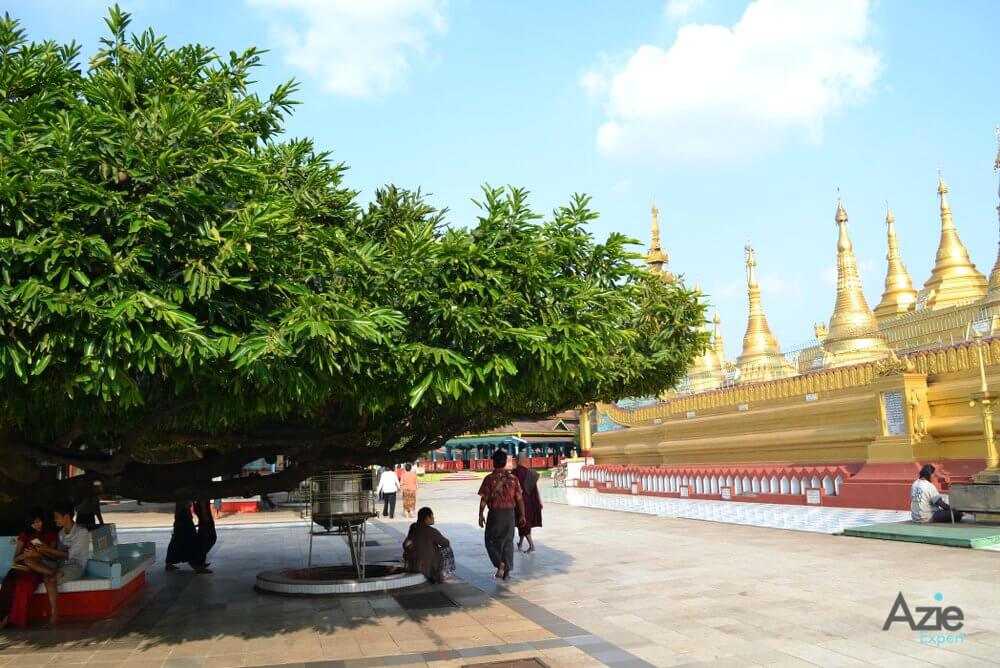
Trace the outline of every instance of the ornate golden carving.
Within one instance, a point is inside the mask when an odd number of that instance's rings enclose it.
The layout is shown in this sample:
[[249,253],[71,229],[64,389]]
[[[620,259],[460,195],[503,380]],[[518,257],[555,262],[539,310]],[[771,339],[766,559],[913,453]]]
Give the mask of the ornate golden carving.
[[875,376],[882,377],[896,375],[907,370],[907,365],[897,356],[895,352],[890,350],[889,354],[886,358],[875,363]]

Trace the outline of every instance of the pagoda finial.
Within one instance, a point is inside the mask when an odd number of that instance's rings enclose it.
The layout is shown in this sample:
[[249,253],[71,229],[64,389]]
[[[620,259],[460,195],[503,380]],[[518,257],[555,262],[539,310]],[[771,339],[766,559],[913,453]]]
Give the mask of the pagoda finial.
[[1000,126],[997,126],[995,132],[997,138],[997,142],[998,146],[997,155],[994,166],[995,171],[1000,169]]
[[745,262],[747,270],[749,288],[755,288],[759,287],[757,282],[755,268],[757,263],[756,263],[753,246],[748,243],[744,246],[745,256]]
[[838,228],[837,281],[836,300],[827,335],[823,340],[825,366],[841,366],[881,358],[886,354],[885,344],[878,338],[876,320],[865,298],[852,244],[847,231],[848,216],[839,197],[835,219]]
[[888,263],[884,291],[880,302],[874,311],[875,318],[880,321],[899,315],[913,309],[917,298],[917,292],[913,287],[911,278],[902,260],[895,231],[895,219],[887,201],[886,203],[887,246],[888,250],[886,257]]
[[656,248],[660,247],[659,211],[654,200],[653,199],[651,209],[652,225],[652,246]]
[[721,369],[725,369],[725,356],[724,341],[721,326],[721,317],[716,309],[713,319],[713,347],[719,364]]
[[[989,303],[1000,301],[1000,244],[998,244],[998,254],[993,268],[989,280],[987,296],[985,301]],[[996,127],[997,147],[997,155],[994,164],[994,170],[1000,174],[1000,126]],[[998,207],[997,205],[998,222],[1000,222],[1000,180],[998,180]]]
[[845,209],[844,209],[839,187],[837,189],[837,209],[835,217],[835,222],[840,223],[845,223],[848,221],[848,217]]
[[672,274],[666,267],[669,260],[668,256],[663,252],[661,245],[661,241],[659,219],[659,212],[654,199],[651,208],[651,245],[646,260],[648,267],[655,273],[661,274],[664,278],[669,280],[673,278]]
[[779,344],[769,327],[760,299],[760,289],[756,274],[756,261],[753,247],[748,243],[745,247],[749,309],[747,327],[743,342],[743,350],[737,361],[740,372],[740,382],[752,382],[787,377],[795,374],[795,370],[781,353]]
[[937,191],[940,201],[941,234],[934,268],[919,294],[917,307],[933,309],[968,303],[981,299],[987,292],[987,280],[976,268],[969,258],[969,253],[959,238],[947,197],[949,190],[939,171]]

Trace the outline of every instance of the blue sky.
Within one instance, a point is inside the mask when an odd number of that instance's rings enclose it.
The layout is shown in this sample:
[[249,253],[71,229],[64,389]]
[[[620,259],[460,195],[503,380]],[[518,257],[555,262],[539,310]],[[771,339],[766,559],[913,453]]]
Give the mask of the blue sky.
[[[1000,71],[996,66],[995,30],[1000,21],[1000,3],[990,0],[943,3],[926,0],[628,1],[259,0],[208,2],[140,0],[120,4],[133,14],[136,31],[151,26],[174,44],[197,41],[226,51],[255,45],[270,49],[259,77],[262,90],[293,77],[301,82],[301,106],[287,126],[291,135],[307,135],[351,166],[347,181],[367,199],[377,185],[393,183],[430,192],[455,225],[470,223],[480,183],[515,184],[531,189],[536,209],[546,213],[576,192],[587,192],[602,215],[592,230],[599,238],[616,229],[648,243],[650,201],[656,198],[672,269],[699,283],[721,313],[728,355],[738,355],[745,326],[744,243],[755,245],[769,323],[785,348],[812,338],[812,323],[828,319],[833,307],[836,230],[833,219],[840,187],[869,303],[878,304],[884,280],[885,200],[894,210],[903,258],[918,289],[930,274],[938,238],[937,169],[943,169],[958,230],[980,271],[988,273],[996,256],[998,226],[994,128],[1000,121]],[[78,40],[90,55],[104,31],[102,1],[7,0],[4,5],[36,39]]]

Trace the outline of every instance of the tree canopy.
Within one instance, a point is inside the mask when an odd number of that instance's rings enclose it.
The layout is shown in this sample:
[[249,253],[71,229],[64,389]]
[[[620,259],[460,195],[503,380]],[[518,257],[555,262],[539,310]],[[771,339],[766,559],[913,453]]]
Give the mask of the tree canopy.
[[[483,187],[477,220],[452,224],[419,193],[387,185],[365,206],[345,183],[346,167],[305,139],[283,138],[282,125],[294,106],[295,83],[284,84],[263,98],[251,79],[262,58],[258,49],[223,56],[200,44],[172,48],[151,31],[128,35],[129,16],[115,7],[107,17],[108,36],[85,68],[77,45],[30,41],[14,18],[0,20],[0,374],[4,390],[0,428],[0,488],[9,498],[42,489],[40,462],[76,465],[88,475],[62,483],[61,493],[100,479],[107,491],[157,501],[200,494],[215,497],[286,488],[323,466],[397,461],[427,451],[458,434],[495,428],[517,418],[545,416],[592,401],[655,394],[675,384],[704,345],[702,304],[681,282],[665,282],[637,264],[631,240],[616,232],[599,244],[587,229],[598,216],[580,194],[545,218],[532,211],[523,189]],[[295,465],[283,474],[250,481],[210,482],[256,458],[287,454]]]

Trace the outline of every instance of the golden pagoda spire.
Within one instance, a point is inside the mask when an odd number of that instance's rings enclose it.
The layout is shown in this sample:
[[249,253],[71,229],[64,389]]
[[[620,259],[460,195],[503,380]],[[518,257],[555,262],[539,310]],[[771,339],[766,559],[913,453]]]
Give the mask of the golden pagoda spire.
[[[709,345],[702,354],[693,360],[688,370],[688,389],[694,392],[701,392],[721,386],[724,376],[724,372],[713,347]],[[703,333],[709,333],[708,322],[704,321],[699,329]]]
[[724,341],[721,326],[721,317],[716,309],[713,319],[713,346],[720,368],[724,370],[726,361],[725,356]]
[[968,303],[982,298],[986,293],[986,278],[979,272],[969,258],[968,252],[962,243],[955,228],[947,197],[948,187],[939,174],[938,191],[940,199],[941,235],[936,257],[936,262],[931,275],[925,283],[918,297],[917,308],[936,309],[954,305]]
[[838,227],[837,262],[837,291],[834,311],[831,317],[828,332],[822,343],[824,350],[824,366],[842,366],[884,357],[888,351],[882,339],[878,337],[876,321],[864,295],[852,243],[847,232],[848,217],[839,196],[835,220]]
[[895,219],[887,204],[886,222],[887,226],[888,250],[886,257],[888,264],[884,291],[880,302],[873,312],[879,322],[907,312],[913,309],[917,298],[917,291],[913,288],[912,281],[902,260],[899,250],[895,230]]
[[654,201],[651,208],[652,224],[651,246],[647,255],[646,262],[652,272],[660,274],[667,280],[672,280],[673,276],[667,267],[669,260],[668,256],[663,251],[661,245],[659,219],[659,211]]
[[[998,255],[990,276],[986,301],[991,303],[996,301],[1000,301],[1000,244],[998,244]],[[1000,127],[997,127],[996,132],[998,148],[994,165],[994,169],[1000,176]],[[1000,182],[998,182],[998,205],[997,207],[998,221],[1000,221]]]
[[739,372],[739,379],[741,383],[761,381],[787,377],[795,374],[795,370],[781,353],[779,344],[769,327],[760,299],[760,289],[756,275],[756,262],[752,245],[745,245],[749,309],[747,327],[743,342],[743,350],[737,361]]

